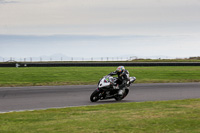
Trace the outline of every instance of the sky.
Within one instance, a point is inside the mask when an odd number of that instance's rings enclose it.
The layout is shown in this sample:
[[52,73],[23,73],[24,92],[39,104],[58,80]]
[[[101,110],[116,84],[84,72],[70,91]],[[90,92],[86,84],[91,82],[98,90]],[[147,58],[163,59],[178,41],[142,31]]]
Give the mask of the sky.
[[49,56],[57,54],[62,54],[71,57],[109,57],[132,56],[151,58],[152,57],[161,57],[176,58],[183,57],[200,56],[200,0],[117,0],[0,0],[0,57],[11,57],[15,58],[20,57],[22,58],[29,57]]

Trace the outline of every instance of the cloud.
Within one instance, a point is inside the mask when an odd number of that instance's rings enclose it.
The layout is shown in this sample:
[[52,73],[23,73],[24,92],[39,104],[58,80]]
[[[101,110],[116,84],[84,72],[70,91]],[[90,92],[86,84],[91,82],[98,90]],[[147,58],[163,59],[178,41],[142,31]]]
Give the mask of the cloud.
[[[38,0],[40,1],[32,0],[20,0],[20,4],[7,5],[2,8],[0,8],[0,12],[5,12],[0,14],[0,34],[44,34],[92,34],[102,35],[121,34],[172,34],[182,34],[184,31],[190,34],[194,31],[200,28],[200,19],[199,15],[200,11],[200,2],[197,0],[166,0],[123,0],[115,0],[115,2],[112,0],[53,0]],[[5,0],[1,0],[2,2],[6,2]]]

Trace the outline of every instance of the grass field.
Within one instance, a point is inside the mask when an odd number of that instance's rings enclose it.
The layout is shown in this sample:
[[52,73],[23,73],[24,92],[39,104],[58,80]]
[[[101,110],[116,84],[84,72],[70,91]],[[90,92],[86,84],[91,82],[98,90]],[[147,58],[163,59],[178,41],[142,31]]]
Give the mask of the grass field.
[[[200,132],[200,99],[192,99],[188,100],[164,101],[155,102],[127,103],[121,103],[109,104],[93,106],[75,107],[59,109],[53,109],[34,111],[17,112],[0,114],[0,133],[34,133],[39,132],[46,133],[53,132],[88,133],[92,132],[101,133],[112,133],[116,132],[125,133],[129,132],[138,133],[158,133],[163,132],[172,133],[176,132],[181,133],[196,133]],[[29,67],[22,68],[0,68],[0,86],[23,86],[46,85],[62,85],[85,84],[96,84],[101,77],[115,70],[117,67]],[[126,67],[129,71],[131,76],[137,76],[137,83],[155,83],[178,82],[200,82],[200,67]]]
[[[116,69],[116,67],[31,67],[17,68],[13,68],[9,67],[9,68],[0,67],[0,85],[1,87],[6,86],[25,86],[48,85],[77,85],[96,84],[101,77],[108,74]],[[184,67],[180,67],[178,66],[174,67],[170,66],[172,67],[126,67],[126,69],[130,71],[130,76],[134,76],[138,78],[137,79],[136,83],[157,83],[180,82],[200,82],[200,67],[196,66]]]
[[200,133],[200,99],[194,99],[192,100],[164,101],[156,102],[129,103],[125,103],[107,104],[95,106],[75,107],[66,108],[60,109],[52,109],[36,111],[17,112],[11,113],[0,114],[0,132],[3,133],[36,133],[40,132],[44,133],[55,132],[67,132],[71,133],[75,132],[80,133],[88,133],[92,132],[101,133],[112,133],[116,132],[125,133],[129,132],[138,133],[175,133],[173,132],[182,133]]

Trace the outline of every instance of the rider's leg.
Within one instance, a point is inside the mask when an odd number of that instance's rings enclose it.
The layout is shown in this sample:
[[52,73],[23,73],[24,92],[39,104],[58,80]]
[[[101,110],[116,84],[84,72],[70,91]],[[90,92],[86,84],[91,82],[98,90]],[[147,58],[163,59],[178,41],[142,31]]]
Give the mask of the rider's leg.
[[118,95],[123,95],[124,91],[125,91],[126,83],[128,81],[124,80],[120,86],[119,84],[119,88]]

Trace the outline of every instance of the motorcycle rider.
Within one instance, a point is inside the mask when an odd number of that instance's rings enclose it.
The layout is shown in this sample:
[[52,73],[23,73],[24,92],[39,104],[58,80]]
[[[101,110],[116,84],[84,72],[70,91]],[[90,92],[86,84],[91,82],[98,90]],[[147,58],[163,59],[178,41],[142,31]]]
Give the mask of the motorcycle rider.
[[116,71],[110,73],[109,75],[112,75],[110,76],[114,75],[118,75],[118,77],[117,84],[115,85],[119,84],[119,90],[118,95],[123,95],[124,92],[126,87],[127,87],[127,83],[130,79],[129,78],[129,74],[128,70],[126,70],[124,66],[121,66],[117,67]]

